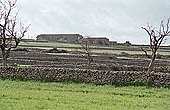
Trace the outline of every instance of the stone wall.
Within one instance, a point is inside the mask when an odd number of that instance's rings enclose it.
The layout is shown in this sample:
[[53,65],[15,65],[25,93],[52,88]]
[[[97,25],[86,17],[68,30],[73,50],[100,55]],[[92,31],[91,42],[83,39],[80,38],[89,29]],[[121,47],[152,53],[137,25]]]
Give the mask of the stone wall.
[[99,71],[95,70],[79,69],[58,68],[42,67],[31,67],[27,68],[9,67],[5,68],[1,67],[0,70],[0,77],[3,78],[17,78],[25,80],[39,80],[44,81],[42,80],[53,82],[58,82],[67,80],[71,81],[82,82],[92,83],[104,85],[102,84],[112,84],[117,83],[115,84],[129,83],[133,84],[134,82],[139,81],[145,82],[150,81],[151,85],[159,87],[160,86],[170,86],[170,73],[152,73],[149,75],[145,72],[125,71]]
[[[9,59],[8,62],[10,65],[10,66],[25,65],[32,67],[36,66],[37,67],[48,67],[52,66],[50,67],[63,68],[75,68],[84,69],[101,70],[118,71],[143,71],[148,69],[146,67],[136,66],[128,66],[113,64],[102,64],[102,63],[100,64],[94,63],[89,66],[87,63],[87,61],[76,62],[72,62],[70,61],[66,62],[62,60],[60,61],[61,60],[56,61],[54,61],[58,59],[54,58],[49,58],[51,59],[46,58],[44,59],[37,61],[39,60],[31,60],[15,59]],[[45,61],[47,60],[52,60],[50,61]]]

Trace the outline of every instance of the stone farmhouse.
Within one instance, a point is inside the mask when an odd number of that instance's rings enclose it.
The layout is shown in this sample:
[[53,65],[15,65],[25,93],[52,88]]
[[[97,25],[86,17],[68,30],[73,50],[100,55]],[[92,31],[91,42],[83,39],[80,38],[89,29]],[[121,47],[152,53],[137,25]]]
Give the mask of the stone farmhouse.
[[79,43],[80,40],[83,39],[83,36],[79,34],[41,34],[37,36],[37,41],[49,41],[58,42],[73,43]]
[[113,46],[118,44],[117,41],[110,41],[110,45]]
[[105,37],[88,37],[90,38],[86,38],[89,42],[90,44],[99,45],[110,45],[109,39]]
[[90,41],[89,42],[90,44],[95,45],[111,46],[118,45],[122,45],[129,46],[131,45],[130,41],[126,41],[125,43],[117,43],[117,41],[108,41],[110,40],[106,37],[90,37],[84,38],[82,35],[78,34],[41,34],[36,37],[37,38],[36,41],[46,42],[50,41],[55,42],[72,43],[74,44],[81,43],[83,39],[84,40]]

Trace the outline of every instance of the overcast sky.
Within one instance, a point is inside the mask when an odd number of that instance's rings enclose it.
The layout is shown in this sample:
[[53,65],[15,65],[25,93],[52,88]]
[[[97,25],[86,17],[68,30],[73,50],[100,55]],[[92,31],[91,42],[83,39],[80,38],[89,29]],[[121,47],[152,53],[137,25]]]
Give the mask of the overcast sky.
[[[111,40],[120,42],[124,42],[128,40],[133,43],[148,43],[148,37],[144,30],[141,29],[141,26],[146,26],[148,22],[154,26],[158,26],[161,20],[166,20],[170,15],[170,0],[18,0],[18,3],[21,8],[20,11],[20,15],[19,15],[22,20],[28,24],[32,24],[30,28],[29,33],[30,38],[35,38],[37,34],[54,33],[76,33],[84,35],[93,36],[107,36]],[[170,44],[170,39],[166,42]]]

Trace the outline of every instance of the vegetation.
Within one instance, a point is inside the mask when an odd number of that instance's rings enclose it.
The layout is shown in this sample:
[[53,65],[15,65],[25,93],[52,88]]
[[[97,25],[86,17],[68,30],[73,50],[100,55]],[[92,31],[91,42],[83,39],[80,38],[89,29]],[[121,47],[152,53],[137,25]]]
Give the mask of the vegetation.
[[28,46],[40,46],[47,47],[45,46],[50,47],[81,47],[77,44],[74,44],[64,43],[50,42],[21,42],[20,45],[25,46],[23,45]]
[[[144,29],[147,33],[149,37],[150,41],[150,46],[151,52],[152,54],[150,60],[151,58],[148,68],[148,73],[152,72],[154,68],[155,58],[156,60],[157,51],[162,43],[164,39],[166,36],[170,36],[170,32],[169,27],[170,18],[168,18],[166,25],[163,20],[162,22],[161,20],[160,28],[158,30],[154,29],[156,28],[149,25],[148,24],[148,28],[142,27],[142,29]],[[142,49],[145,53],[146,55],[147,57],[148,55],[146,51]]]
[[91,84],[59,83],[47,83],[35,82],[31,81],[27,82],[7,80],[2,80],[1,78],[0,83],[0,103],[1,109],[10,110],[38,110],[46,109],[53,110],[109,110],[168,110],[170,107],[170,90],[165,88],[157,88],[137,87],[130,86],[126,87],[115,87],[110,85],[96,86]]
[[[141,49],[137,46],[128,46],[130,47],[120,45],[116,45],[111,47],[95,46],[92,46],[92,48],[99,48],[97,49],[93,49],[93,52],[96,53],[103,53],[116,54],[120,54],[121,52],[125,52],[129,54],[144,54],[143,50],[142,52]],[[36,48],[45,49],[49,49],[55,47],[65,50],[70,51],[76,50],[74,49],[69,48],[71,47],[75,48],[76,47],[80,48],[81,46],[77,44],[60,43],[52,42],[44,43],[46,42],[20,42],[20,43],[19,47]],[[170,47],[168,46],[164,47],[160,47],[160,48],[157,53],[161,54],[162,55],[169,55],[170,53],[169,49]],[[143,47],[147,52],[150,56],[151,53],[149,49],[149,46],[143,46]]]
[[[166,110],[170,108],[170,90],[167,88],[152,88],[149,86],[150,82],[148,81],[137,80],[133,83],[124,82],[119,84],[115,81],[113,85],[109,85],[97,86],[93,84],[77,83],[70,82],[60,83],[46,83],[31,81],[23,81],[22,77],[18,77],[18,80],[0,79],[0,105],[1,109],[10,110],[24,110],[22,109],[31,110],[40,110],[44,109],[57,110]],[[38,48],[29,52],[13,52],[13,57],[9,60],[18,61],[23,60],[23,62],[17,62],[16,66],[21,67],[28,67],[32,65],[41,64],[40,66],[64,66],[73,68],[73,64],[84,65],[76,68],[81,68],[85,65],[83,60],[79,59],[73,55],[66,55],[55,53],[46,54],[48,53],[43,53],[44,49],[54,48],[58,48],[69,51],[73,49],[79,48],[84,49],[85,57],[89,60],[89,64],[93,61],[91,57],[91,50],[92,48],[94,53],[106,53],[106,54],[96,54],[95,65],[92,65],[96,71],[96,69],[106,70],[116,68],[118,71],[120,66],[122,72],[122,67],[130,66],[135,66],[144,67],[147,62],[144,58],[140,60],[135,57],[130,60],[128,58],[128,54],[143,54],[143,53],[138,46],[128,46],[118,45],[110,47],[97,46],[93,46],[90,48],[88,44],[83,45],[51,42],[46,43],[44,42],[21,42],[19,47]],[[160,47],[159,51],[155,50],[160,54],[169,55],[169,46],[165,47]],[[125,55],[120,59],[115,56],[111,56],[110,54],[121,54],[124,52]],[[153,52],[148,53],[149,51],[149,46],[142,46],[149,55]],[[128,68],[124,71],[131,70],[137,70],[135,68]],[[109,54],[106,58],[107,53]],[[125,60],[124,56],[127,57]],[[104,65],[97,65],[102,64]],[[101,56],[104,55],[104,57]]]
[[78,49],[74,51],[73,50],[73,54],[76,54],[77,56],[81,56],[87,60],[89,65],[90,67],[90,65],[93,61],[92,54],[92,48],[89,42],[90,41],[84,40],[83,40],[80,45],[81,47]]
[[[17,18],[18,12],[15,14],[14,14],[16,10],[15,11],[17,0],[12,1],[10,0],[3,0],[1,1],[0,2],[0,46],[2,54],[3,62],[3,66],[7,66],[7,59],[9,56],[10,52],[12,48],[16,48],[19,45],[20,41],[25,35],[27,31],[29,26],[28,27],[24,27],[22,24],[17,21]],[[19,23],[19,27],[18,25]]]
[[[147,81],[138,79],[131,83],[126,80],[113,81],[113,85],[100,85],[81,83],[83,78],[79,77],[82,73],[75,74],[71,75],[77,79],[73,82],[62,76],[63,74],[61,70],[69,77],[69,72],[76,73],[76,71],[69,69],[71,70],[66,71],[60,67],[80,69],[87,73],[82,75],[83,76],[87,76],[93,84],[97,80],[98,84],[107,84],[105,83],[100,83],[100,80],[105,81],[103,74],[107,75],[111,74],[108,79],[113,80],[112,73],[108,72],[121,69],[124,73],[123,68],[125,71],[134,70],[145,70],[145,66],[149,62],[144,58],[140,60],[143,56],[137,55],[131,56],[128,54],[141,54],[142,52],[138,46],[128,46],[124,45],[108,46],[90,46],[88,41],[81,44],[74,44],[50,42],[20,42],[28,30],[29,26],[25,27],[20,23],[17,20],[18,11],[14,10],[17,8],[16,4],[18,0],[0,0],[0,47],[1,51],[0,62],[2,62],[3,66],[7,66],[7,59],[10,53],[14,53],[10,60],[11,66],[21,67],[11,72],[9,72],[10,68],[4,68],[8,70],[4,72],[2,67],[2,75],[0,79],[0,109],[5,110],[40,110],[44,109],[57,110],[166,110],[170,108],[170,92],[169,85],[165,88],[151,88],[151,81],[158,83],[156,79]],[[150,39],[150,45],[143,48],[141,48],[147,56],[151,54],[151,59],[148,68],[148,73],[154,70],[154,63],[161,67],[169,66],[170,62],[166,62],[161,59],[163,63],[157,64],[161,61],[155,63],[157,53],[162,54],[169,54],[170,50],[168,50],[170,47],[160,47],[165,37],[170,35],[170,31],[169,29],[170,17],[165,25],[162,21],[159,30],[155,30],[153,27],[148,25],[148,28],[142,27],[147,33]],[[31,68],[31,71],[25,71],[32,75],[31,77],[23,77],[25,73],[21,68],[35,66],[42,67],[43,74],[36,71]],[[84,67],[87,66],[81,58],[85,58],[88,62],[89,69],[96,71],[100,70],[103,71],[96,74],[88,73],[90,71],[84,71]],[[61,83],[49,83],[53,77],[53,74],[57,74],[57,78],[61,77],[62,78],[67,80]],[[12,52],[10,51],[18,47],[38,48],[24,52],[21,48],[18,53],[16,50]],[[73,49],[80,49],[77,55],[63,55]],[[41,82],[35,81],[26,81],[37,75],[36,74],[37,72],[39,76],[35,79],[42,78]],[[9,78],[15,76],[16,79],[6,79],[6,75]],[[52,70],[50,67],[60,68],[57,70]],[[168,68],[164,68],[167,74],[170,70]],[[117,55],[111,55],[114,54],[121,54],[120,60]],[[166,81],[164,76],[162,80],[160,75],[160,81]],[[95,55],[92,58],[92,48]],[[130,72],[128,78],[133,78]],[[49,48],[54,48],[47,51],[43,50]],[[56,48],[64,49],[60,51]],[[104,54],[96,54],[97,53],[106,53]],[[169,57],[165,56],[164,60]],[[62,80],[53,80],[56,81],[64,81]],[[60,73],[52,73],[56,71]],[[61,54],[57,56],[58,53],[63,53]],[[123,75],[118,74],[118,77]],[[53,71],[51,74],[49,70]],[[166,84],[161,82],[160,82],[160,84]],[[166,79],[170,77],[167,76]]]

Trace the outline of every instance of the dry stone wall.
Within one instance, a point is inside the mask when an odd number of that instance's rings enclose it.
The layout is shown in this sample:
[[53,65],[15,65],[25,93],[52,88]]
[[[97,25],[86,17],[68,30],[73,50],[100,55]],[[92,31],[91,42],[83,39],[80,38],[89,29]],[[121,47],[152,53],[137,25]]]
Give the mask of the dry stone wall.
[[1,67],[0,70],[0,77],[3,78],[19,78],[25,80],[37,80],[44,81],[42,80],[53,82],[59,82],[67,80],[71,81],[82,82],[92,83],[99,84],[111,84],[118,83],[116,84],[128,83],[132,83],[132,84],[136,81],[144,81],[142,82],[150,81],[151,85],[159,87],[160,86],[170,86],[170,73],[152,73],[149,75],[145,72],[125,71],[99,71],[95,70],[79,69],[58,68],[42,67],[35,68],[31,67],[27,68],[11,67],[6,67],[8,68]]

